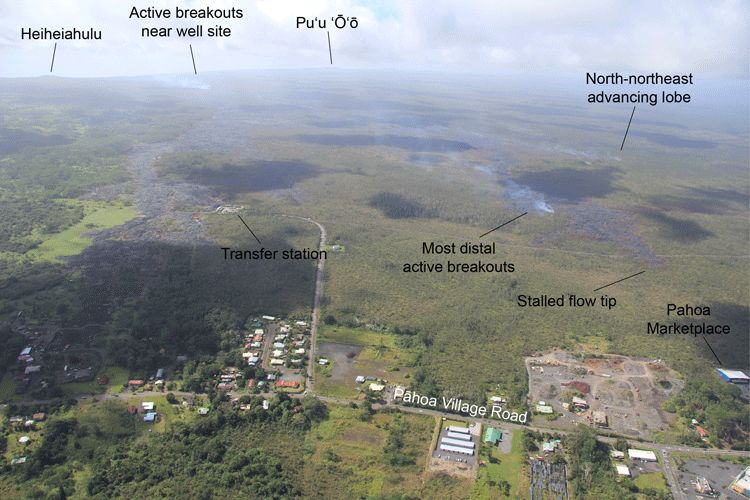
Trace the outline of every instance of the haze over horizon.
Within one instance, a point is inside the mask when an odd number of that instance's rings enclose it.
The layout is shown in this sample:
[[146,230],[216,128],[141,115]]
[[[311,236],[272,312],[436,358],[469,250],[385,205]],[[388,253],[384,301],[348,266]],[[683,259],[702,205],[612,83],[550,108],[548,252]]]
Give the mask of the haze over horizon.
[[[22,3],[2,0],[0,6],[0,77],[49,75],[55,40],[21,40],[21,29],[101,30],[101,40],[58,40],[53,75],[71,77],[131,76],[193,72],[190,48],[192,44],[197,72],[257,69],[329,68],[349,69],[424,70],[448,72],[524,73],[578,76],[585,72],[694,73],[703,78],[747,79],[749,54],[748,4],[739,0],[662,2],[639,5],[623,0],[568,2],[552,1],[535,4],[527,2],[471,3],[448,0],[437,4],[420,0],[406,2],[334,0],[276,2],[159,0],[143,4],[102,3],[89,0],[72,0],[63,4],[33,0]],[[176,7],[195,9],[242,9],[242,19],[174,19]],[[171,9],[171,19],[129,19],[132,8]],[[339,14],[357,17],[358,28],[336,29],[330,19]],[[171,37],[143,38],[140,31],[145,27],[173,27]],[[296,27],[297,16],[327,20],[327,29]],[[177,37],[174,28],[186,28],[203,25],[204,37]],[[229,37],[207,37],[204,31],[218,25],[232,29]],[[327,34],[331,37],[331,56],[328,52]]]

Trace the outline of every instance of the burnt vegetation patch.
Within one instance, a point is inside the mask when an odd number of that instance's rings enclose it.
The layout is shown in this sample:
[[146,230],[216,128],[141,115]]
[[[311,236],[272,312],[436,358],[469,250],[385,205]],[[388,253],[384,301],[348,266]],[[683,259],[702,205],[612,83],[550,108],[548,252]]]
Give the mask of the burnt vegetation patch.
[[678,148],[705,149],[711,149],[716,147],[716,143],[709,141],[703,140],[687,139],[670,134],[650,132],[632,131],[631,134],[635,136],[642,137],[650,141],[663,146]]
[[730,204],[723,200],[704,197],[686,197],[666,195],[661,196],[651,196],[647,198],[649,203],[653,206],[665,211],[673,211],[691,213],[714,214],[721,214],[732,209]]
[[712,188],[690,188],[690,191],[695,195],[700,195],[712,199],[717,199],[729,202],[733,202],[741,204],[745,208],[750,207],[750,193],[730,189]]
[[300,181],[318,175],[319,169],[314,165],[301,161],[251,160],[236,162],[223,155],[201,152],[164,155],[158,166],[160,176],[180,178],[217,189],[226,195],[232,196],[242,193],[291,188]]
[[624,173],[622,169],[614,167],[609,167],[594,169],[578,169],[567,167],[549,170],[530,172],[524,172],[514,179],[521,183],[530,186],[535,190],[549,196],[561,199],[571,203],[578,203],[587,198],[603,198],[610,194],[624,189],[614,185],[618,175]]
[[0,156],[5,156],[17,153],[27,147],[51,147],[72,144],[75,140],[59,134],[44,135],[33,132],[20,129],[10,128],[0,128]]
[[380,192],[370,200],[369,205],[382,211],[385,216],[392,219],[413,218],[419,217],[424,218],[437,217],[435,211],[426,208],[417,202],[410,200],[402,195],[390,192]]
[[656,223],[659,227],[660,236],[664,238],[682,243],[697,242],[714,236],[714,233],[705,229],[695,221],[677,218],[652,209],[646,209],[641,213],[647,219]]

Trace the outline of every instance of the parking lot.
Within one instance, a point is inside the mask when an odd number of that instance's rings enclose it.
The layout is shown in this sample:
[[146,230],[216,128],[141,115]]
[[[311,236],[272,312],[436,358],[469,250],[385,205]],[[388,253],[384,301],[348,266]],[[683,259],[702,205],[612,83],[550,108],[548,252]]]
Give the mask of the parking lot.
[[630,469],[631,473],[631,477],[634,479],[641,475],[653,473],[662,473],[663,471],[657,462],[650,462],[643,460],[632,459],[634,460],[628,460],[627,464]]
[[498,442],[497,451],[501,453],[507,454],[511,452],[512,444],[513,432],[505,429],[500,429],[502,433],[502,439],[500,443]]
[[440,450],[440,444],[443,438],[447,436],[448,431],[447,427],[442,427],[438,440],[436,448],[432,456],[435,459],[445,460],[467,465],[471,467],[477,464],[477,457],[476,453],[480,445],[479,436],[472,434],[471,437],[472,437],[471,442],[473,442],[475,446],[473,455],[468,455],[460,453]]
[[699,476],[707,479],[710,485],[722,498],[729,498],[735,500],[745,500],[747,498],[730,489],[731,484],[740,472],[744,470],[746,466],[734,464],[727,461],[704,459],[692,459],[685,462],[678,462],[678,475],[679,487],[689,500],[697,500],[711,497],[697,493],[694,483]]

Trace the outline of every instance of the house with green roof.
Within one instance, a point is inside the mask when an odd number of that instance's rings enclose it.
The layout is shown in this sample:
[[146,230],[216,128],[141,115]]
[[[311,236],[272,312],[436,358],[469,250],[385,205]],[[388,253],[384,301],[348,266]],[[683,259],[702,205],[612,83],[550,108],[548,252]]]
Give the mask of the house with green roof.
[[543,443],[542,448],[542,450],[546,453],[553,453],[556,451],[558,443],[556,441],[552,440],[551,441]]
[[502,432],[492,427],[488,427],[484,439],[484,443],[490,443],[494,445],[502,441]]

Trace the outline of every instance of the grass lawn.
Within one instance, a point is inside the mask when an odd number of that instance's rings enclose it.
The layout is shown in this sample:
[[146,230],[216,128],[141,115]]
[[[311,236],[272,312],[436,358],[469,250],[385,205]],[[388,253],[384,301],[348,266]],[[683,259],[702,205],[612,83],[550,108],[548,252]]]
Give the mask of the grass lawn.
[[100,394],[105,391],[105,387],[96,380],[86,382],[76,382],[66,383],[61,386],[64,391],[72,396],[88,395],[92,393]]
[[[351,493],[351,498],[373,498],[383,495],[401,494],[418,490],[420,486],[418,474],[423,468],[433,431],[434,419],[428,416],[398,413],[376,413],[369,422],[359,420],[360,410],[341,405],[329,405],[330,414],[328,420],[321,423],[311,431],[305,448],[310,455],[309,463],[325,464],[332,461],[352,472],[347,477],[347,491]],[[400,466],[391,465],[382,452],[392,428],[397,425],[406,427],[402,435],[403,453],[414,457],[414,463]]]
[[14,392],[17,387],[19,383],[13,380],[13,376],[10,372],[6,372],[0,384],[0,401],[12,401],[17,397]]
[[298,394],[302,393],[305,389],[305,385],[299,384],[301,385],[296,388],[290,387],[280,387],[276,388],[277,393],[278,392],[283,392],[293,394]]
[[314,391],[323,396],[338,398],[356,399],[359,395],[359,393],[355,388],[337,384],[333,379],[325,376],[328,371],[330,371],[330,367],[318,365],[314,365]]
[[442,421],[442,427],[445,428],[452,426],[461,427],[468,427],[468,423],[466,421],[462,421],[446,419],[447,420]]
[[[519,490],[519,478],[524,456],[521,437],[521,431],[514,431],[512,440],[511,453],[507,454],[498,453],[496,447],[491,447],[488,453],[482,452],[478,458],[485,461],[488,465],[480,467],[478,477],[471,489],[471,499],[480,499],[499,498],[502,490],[497,486],[490,486],[493,482],[497,485],[504,481],[510,484],[510,496],[513,497],[521,494]],[[482,446],[483,451],[487,448]]]
[[110,366],[105,369],[104,374],[106,374],[109,379],[109,385],[111,388],[110,392],[113,394],[121,394],[123,390],[123,386],[129,379],[129,373],[127,369],[113,366]]
[[81,238],[82,234],[93,229],[109,228],[124,223],[136,216],[135,205],[128,207],[119,201],[111,204],[103,202],[83,201],[77,201],[84,206],[86,215],[80,222],[61,232],[50,236],[34,250],[26,254],[34,259],[45,260],[53,260],[59,256],[76,255],[91,245],[91,239]]
[[633,482],[642,490],[649,487],[658,490],[669,491],[669,488],[666,486],[663,473],[653,472],[655,473],[643,474],[639,475]]
[[319,324],[318,331],[319,339],[340,343],[364,346],[384,344],[389,346],[392,345],[391,335],[383,332],[376,332],[362,328],[350,328],[346,326]]
[[357,418],[358,410],[347,406],[331,406],[329,420],[322,422],[315,431],[315,437],[319,442],[321,447],[332,447],[340,456],[353,458],[367,455],[372,458],[380,454],[380,449],[386,438],[387,433],[384,429],[376,427],[376,422],[362,422]]

